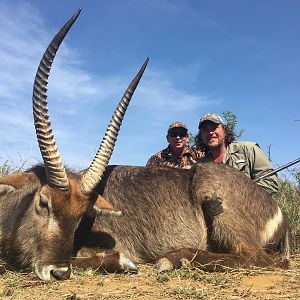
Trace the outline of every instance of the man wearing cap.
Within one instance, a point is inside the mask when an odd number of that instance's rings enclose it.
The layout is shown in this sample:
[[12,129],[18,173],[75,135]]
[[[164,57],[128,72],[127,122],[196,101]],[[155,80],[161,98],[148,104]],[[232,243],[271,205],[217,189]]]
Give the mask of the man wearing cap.
[[[235,141],[234,133],[225,123],[220,116],[214,113],[207,113],[200,118],[199,126],[198,127],[199,131],[195,139],[196,145],[205,152],[205,156],[198,159],[197,163],[213,162],[226,164],[235,168],[243,172],[248,177],[255,180],[269,171],[273,170],[269,161],[260,148],[259,145],[253,142],[239,142]],[[272,195],[278,191],[278,183],[277,176],[274,175],[258,181],[257,184],[259,185]]]
[[169,126],[166,138],[169,144],[167,148],[162,150],[149,158],[147,162],[146,166],[167,166],[177,168],[190,168],[197,160],[199,157],[203,156],[203,152],[193,148],[186,145],[189,139],[188,130],[184,122],[174,122]]

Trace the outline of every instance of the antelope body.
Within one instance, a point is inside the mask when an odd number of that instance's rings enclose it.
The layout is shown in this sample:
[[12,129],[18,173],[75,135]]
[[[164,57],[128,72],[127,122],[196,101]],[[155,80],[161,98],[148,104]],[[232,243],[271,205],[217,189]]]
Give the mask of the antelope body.
[[[86,215],[79,226],[75,241],[76,249],[84,247],[112,249],[123,253],[132,260],[139,263],[153,262],[165,256],[172,262],[173,266],[180,264],[180,260],[186,258],[191,259],[200,264],[213,263],[204,269],[211,270],[220,269],[219,264],[230,267],[257,265],[262,266],[275,265],[286,267],[290,252],[290,244],[288,223],[286,218],[270,195],[239,171],[225,165],[210,163],[195,166],[192,170],[176,169],[165,167],[147,167],[109,166],[97,189],[115,208],[124,212],[119,218],[111,216],[97,216],[92,213]],[[216,211],[215,206],[222,206],[222,212]],[[166,267],[157,264],[158,269]]]

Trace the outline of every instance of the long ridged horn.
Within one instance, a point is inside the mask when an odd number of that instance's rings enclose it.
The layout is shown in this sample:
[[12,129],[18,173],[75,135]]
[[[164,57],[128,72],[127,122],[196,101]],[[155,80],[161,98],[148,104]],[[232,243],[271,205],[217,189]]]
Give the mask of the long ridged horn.
[[53,39],[47,48],[40,62],[36,75],[33,88],[33,107],[34,123],[38,142],[45,167],[48,186],[62,190],[69,190],[69,185],[68,180],[64,166],[57,148],[53,133],[52,134],[51,124],[48,113],[47,98],[47,88],[50,71],[54,58],[59,47],[69,30],[76,20],[82,10],[80,8],[65,25],[60,30]]
[[133,94],[141,78],[148,63],[149,58],[147,58],[140,70],[128,87],[126,91],[120,101],[114,113],[98,150],[95,157],[90,166],[85,173],[82,178],[81,183],[81,189],[84,194],[88,195],[92,193],[97,185],[100,181],[103,175],[104,171],[108,164],[110,158],[112,154],[119,131],[127,108],[129,104]]

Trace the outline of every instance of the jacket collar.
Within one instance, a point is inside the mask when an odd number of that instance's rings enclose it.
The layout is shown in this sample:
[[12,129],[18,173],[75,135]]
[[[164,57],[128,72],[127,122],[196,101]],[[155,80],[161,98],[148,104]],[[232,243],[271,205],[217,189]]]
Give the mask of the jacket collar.
[[[166,157],[175,156],[171,150],[169,145],[168,147],[163,150],[162,149],[162,154]],[[184,156],[187,156],[192,155],[192,148],[188,146],[185,146],[185,148],[180,158]]]

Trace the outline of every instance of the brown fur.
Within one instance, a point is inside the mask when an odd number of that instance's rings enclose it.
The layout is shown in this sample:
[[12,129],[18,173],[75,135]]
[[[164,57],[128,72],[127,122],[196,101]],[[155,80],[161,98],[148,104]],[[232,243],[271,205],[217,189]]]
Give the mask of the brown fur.
[[92,251],[88,248],[89,249],[81,249],[81,251],[77,253],[77,257],[72,259],[72,265],[81,268],[90,268],[99,270],[99,271],[111,273],[111,272],[122,271],[122,270],[119,264],[120,256],[121,255],[117,252],[111,251],[99,252],[98,250],[94,251]]
[[[268,194],[238,171],[223,165],[207,164],[198,166],[192,170],[172,169],[174,168],[109,166],[96,191],[110,201],[114,208],[123,212],[123,216],[98,216],[92,208],[98,196],[93,194],[88,198],[81,193],[79,186],[80,175],[67,171],[70,188],[68,192],[55,190],[46,185],[45,171],[43,166],[38,166],[27,172],[0,179],[0,203],[1,253],[8,264],[18,268],[34,267],[38,270],[44,265],[70,266],[71,258],[79,254],[82,248],[87,247],[96,251],[83,259],[74,257],[73,263],[113,271],[122,271],[128,262],[120,264],[120,252],[136,262],[154,262],[165,255],[175,264],[185,258],[204,265],[217,259],[224,265],[268,265],[274,263],[278,256],[274,251],[286,258],[289,253],[289,234],[287,221],[284,217],[276,232],[264,244],[261,239],[261,233],[268,220],[278,213],[278,206]],[[58,269],[56,277],[67,278],[70,272],[69,266],[66,272]],[[212,269],[220,269],[214,263]],[[104,252],[108,255],[97,255]]]
[[[10,268],[33,268],[41,279],[49,280],[53,277],[57,279],[65,279],[69,277],[71,270],[70,265],[74,248],[74,235],[80,221],[85,213],[92,211],[94,205],[97,204],[98,209],[110,210],[114,208],[94,193],[88,197],[83,194],[80,189],[80,183],[81,175],[67,171],[69,183],[69,191],[62,191],[49,187],[46,183],[45,170],[43,166],[36,166],[27,172],[2,178],[0,180],[0,243],[1,255]],[[98,254],[91,258],[79,259],[73,259],[73,263],[80,265],[87,265],[111,272],[118,272],[126,270],[129,266],[134,270],[135,266],[123,257],[124,261],[120,262],[120,253],[110,251],[104,255]]]
[[[80,225],[80,233],[75,240],[77,245],[85,245],[116,250],[124,253],[135,262],[152,262],[161,257],[166,253],[181,248],[188,248],[204,251],[206,257],[205,262],[219,255],[212,254],[208,257],[207,252],[226,253],[223,257],[226,266],[232,261],[232,265],[266,265],[273,264],[275,255],[266,253],[274,250],[284,258],[288,258],[290,246],[288,224],[284,216],[274,235],[270,237],[266,243],[262,243],[261,234],[268,220],[278,213],[278,206],[274,201],[271,196],[240,172],[224,165],[212,164],[199,165],[193,170],[185,170],[155,167],[150,168],[144,167],[110,166],[97,191],[106,197],[115,208],[123,211],[123,216],[116,218],[107,216],[99,218],[91,214],[85,217],[85,221]],[[206,213],[206,208],[217,198],[221,199],[223,211],[215,216]],[[200,254],[197,258],[201,264]]]
[[[68,171],[70,186],[69,192],[55,190],[45,185],[45,174],[43,166],[38,166],[27,172],[3,178],[0,181],[0,205],[1,253],[7,262],[17,268],[23,268],[32,267],[37,261],[54,264],[62,264],[70,262],[72,253],[74,233],[76,229],[80,219],[89,206],[93,205],[78,189],[78,176]],[[51,222],[52,218],[56,222]]]

